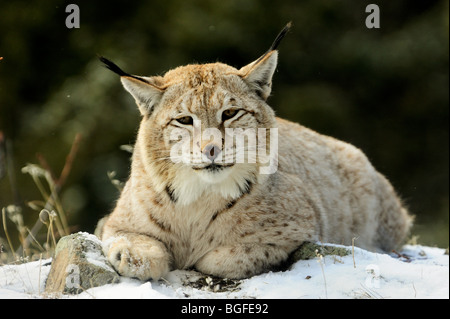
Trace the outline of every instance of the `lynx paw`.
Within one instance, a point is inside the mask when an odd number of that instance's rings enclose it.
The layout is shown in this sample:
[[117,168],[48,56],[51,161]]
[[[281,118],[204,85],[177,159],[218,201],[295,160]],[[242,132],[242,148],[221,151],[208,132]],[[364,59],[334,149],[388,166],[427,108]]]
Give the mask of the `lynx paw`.
[[131,241],[124,237],[117,237],[107,244],[105,249],[105,253],[109,261],[120,275],[128,277],[134,277],[144,281],[151,279],[157,280],[166,274],[169,270],[169,258],[167,252],[159,245],[153,243],[146,240]]

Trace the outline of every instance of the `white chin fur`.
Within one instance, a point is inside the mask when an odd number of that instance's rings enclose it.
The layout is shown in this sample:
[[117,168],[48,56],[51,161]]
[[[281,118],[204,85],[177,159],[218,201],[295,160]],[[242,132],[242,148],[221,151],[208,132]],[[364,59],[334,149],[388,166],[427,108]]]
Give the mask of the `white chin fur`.
[[200,198],[202,195],[207,196],[212,193],[219,195],[226,199],[232,200],[240,197],[248,182],[249,181],[253,183],[257,182],[257,176],[258,168],[253,164],[235,164],[234,166],[215,171],[206,170],[195,170],[188,166],[184,166],[183,168],[178,170],[176,176],[171,184],[174,194],[177,199],[177,204],[182,205],[188,205]]

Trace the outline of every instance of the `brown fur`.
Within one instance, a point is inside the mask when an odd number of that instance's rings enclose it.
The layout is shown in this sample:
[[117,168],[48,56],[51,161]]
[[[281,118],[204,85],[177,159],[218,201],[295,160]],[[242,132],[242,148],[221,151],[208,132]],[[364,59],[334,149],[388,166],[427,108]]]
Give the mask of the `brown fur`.
[[[162,77],[136,77],[123,73],[121,79],[124,86],[134,97],[143,116],[133,154],[131,173],[113,212],[102,224],[102,238],[105,242],[105,254],[121,275],[144,279],[158,279],[172,269],[184,269],[194,267],[204,273],[231,278],[243,278],[266,271],[286,260],[289,254],[305,241],[320,241],[351,245],[352,238],[357,237],[356,245],[372,250],[389,250],[402,243],[411,225],[411,219],[387,180],[373,168],[363,153],[353,146],[330,137],[324,136],[300,125],[276,117],[266,101],[271,89],[271,82],[277,61],[277,51],[271,50],[258,60],[239,70],[221,63],[182,66],[168,72]],[[272,174],[260,174],[261,163],[239,163],[216,172],[206,171],[204,161],[193,164],[173,163],[169,157],[174,142],[170,140],[171,132],[178,126],[192,133],[193,126],[181,125],[175,120],[181,116],[190,116],[201,121],[203,129],[213,127],[224,133],[226,128],[278,128],[278,169]],[[234,119],[222,121],[223,110],[234,108],[244,110]]]

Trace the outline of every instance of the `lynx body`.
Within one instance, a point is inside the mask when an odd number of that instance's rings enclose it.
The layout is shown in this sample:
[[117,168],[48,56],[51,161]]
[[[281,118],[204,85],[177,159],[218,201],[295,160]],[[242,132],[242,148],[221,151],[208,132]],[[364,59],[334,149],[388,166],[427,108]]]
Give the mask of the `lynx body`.
[[[143,279],[159,279],[171,270],[193,268],[208,274],[230,278],[244,278],[267,271],[285,261],[290,253],[306,241],[319,241],[351,245],[352,239],[357,237],[356,244],[370,250],[388,251],[401,244],[411,227],[411,219],[387,179],[376,171],[362,152],[353,146],[330,137],[322,135],[300,125],[278,118],[266,102],[271,90],[272,77],[277,65],[277,46],[287,29],[284,29],[268,52],[253,63],[239,69],[220,63],[182,66],[168,72],[162,77],[141,77],[125,73],[110,61],[103,59],[109,68],[119,74],[123,85],[135,99],[142,117],[132,159],[131,173],[113,212],[102,221],[101,234],[108,259],[121,275]],[[222,140],[203,139],[197,143],[201,157],[190,162],[173,160],[170,149],[178,142],[173,140],[175,130],[184,130],[191,138],[196,130],[201,132],[207,128],[214,128],[225,136],[228,128],[277,128],[278,138],[275,170],[269,174],[262,174],[260,169],[263,165],[260,161],[239,163],[219,161],[219,156],[227,148]]]

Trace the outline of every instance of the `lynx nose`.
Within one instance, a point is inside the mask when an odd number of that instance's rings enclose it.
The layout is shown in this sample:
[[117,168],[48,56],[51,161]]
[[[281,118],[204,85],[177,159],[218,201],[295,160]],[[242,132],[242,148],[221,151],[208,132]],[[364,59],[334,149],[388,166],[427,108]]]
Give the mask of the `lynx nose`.
[[211,143],[209,143],[203,148],[202,152],[212,163],[218,157],[221,152],[221,148],[215,144]]

